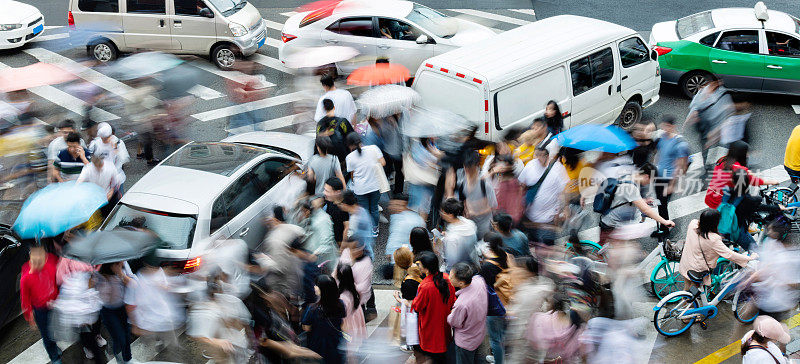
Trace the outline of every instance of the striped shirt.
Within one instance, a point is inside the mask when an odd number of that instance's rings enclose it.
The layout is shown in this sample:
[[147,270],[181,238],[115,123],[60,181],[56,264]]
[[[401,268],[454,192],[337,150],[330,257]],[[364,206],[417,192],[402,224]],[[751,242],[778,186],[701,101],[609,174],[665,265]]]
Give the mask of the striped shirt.
[[[79,176],[84,166],[84,164],[79,157],[74,157],[69,153],[68,149],[63,149],[55,156],[54,165],[61,174],[62,179],[66,181],[76,180]],[[88,161],[91,155],[91,152],[84,148],[85,155]]]

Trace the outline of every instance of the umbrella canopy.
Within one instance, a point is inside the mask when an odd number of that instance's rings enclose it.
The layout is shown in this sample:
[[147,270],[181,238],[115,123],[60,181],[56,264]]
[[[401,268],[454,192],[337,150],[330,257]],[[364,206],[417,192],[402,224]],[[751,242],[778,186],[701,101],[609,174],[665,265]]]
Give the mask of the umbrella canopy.
[[408,137],[437,137],[454,134],[467,129],[471,126],[470,122],[459,115],[445,110],[430,110],[417,107],[413,107],[409,113],[409,118],[402,120],[402,128],[401,132]]
[[157,52],[146,52],[132,55],[121,59],[114,64],[111,68],[115,77],[121,80],[129,80],[148,76],[171,69],[183,63],[184,61],[173,55]]
[[36,87],[61,83],[75,79],[76,75],[57,65],[40,62],[28,66],[16,68],[11,67],[0,70],[0,92],[8,92],[21,90]]
[[368,86],[394,84],[404,82],[410,78],[410,74],[408,69],[402,65],[389,63],[376,63],[376,64],[359,68],[352,72],[347,79],[347,84],[361,86]]
[[586,151],[589,150],[597,150],[609,153],[618,153],[635,148],[637,144],[623,129],[613,125],[609,126],[605,126],[593,124],[586,124],[571,128],[557,135],[556,139],[559,145]]
[[52,184],[32,194],[24,203],[13,227],[20,238],[26,239],[52,237],[62,233],[69,229],[87,221],[95,211],[107,203],[106,192],[100,187],[93,183],[76,183],[74,181]]
[[286,66],[292,68],[313,68],[348,60],[360,53],[352,47],[338,46],[324,46],[322,47],[309,47],[288,55],[285,59]]
[[147,232],[121,229],[114,230],[96,231],[77,241],[69,243],[64,252],[65,257],[81,261],[93,265],[124,261],[139,258],[148,254],[156,247],[158,240],[155,235]]
[[421,96],[415,91],[408,87],[397,85],[384,85],[369,89],[361,94],[356,103],[359,108],[365,114],[376,118],[380,118],[396,114],[409,109],[416,103],[421,100]]

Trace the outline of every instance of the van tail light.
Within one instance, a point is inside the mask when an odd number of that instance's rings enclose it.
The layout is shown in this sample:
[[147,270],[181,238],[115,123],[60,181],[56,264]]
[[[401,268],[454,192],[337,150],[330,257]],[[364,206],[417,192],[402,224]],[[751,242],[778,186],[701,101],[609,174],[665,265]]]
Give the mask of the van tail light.
[[661,56],[666,54],[672,51],[672,48],[660,46],[654,46],[653,49],[654,50],[657,52],[658,56]]
[[286,43],[292,40],[297,38],[297,36],[285,33],[281,33],[281,39],[283,43]]
[[69,29],[73,30],[77,29],[76,28],[72,11],[68,11],[68,17],[67,22],[68,20],[68,25]]
[[183,274],[195,272],[199,269],[201,262],[201,257],[197,257],[195,258],[186,260],[170,261],[166,262],[161,265],[172,268]]

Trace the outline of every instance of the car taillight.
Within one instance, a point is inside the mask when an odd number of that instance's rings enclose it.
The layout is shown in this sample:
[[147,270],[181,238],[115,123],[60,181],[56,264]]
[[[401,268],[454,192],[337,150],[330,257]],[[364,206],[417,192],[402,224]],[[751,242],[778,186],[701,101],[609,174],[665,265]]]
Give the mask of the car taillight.
[[281,33],[281,39],[283,43],[286,43],[292,40],[297,38],[297,36],[285,33]]
[[672,48],[660,46],[653,46],[653,50],[655,50],[659,56],[661,56],[668,53],[672,51]]
[[167,266],[177,270],[182,274],[195,272],[199,269],[201,262],[201,257],[186,260],[173,261],[165,262],[162,266]]
[[70,11],[68,11],[68,26],[71,30],[75,30],[76,29],[74,20],[73,13]]

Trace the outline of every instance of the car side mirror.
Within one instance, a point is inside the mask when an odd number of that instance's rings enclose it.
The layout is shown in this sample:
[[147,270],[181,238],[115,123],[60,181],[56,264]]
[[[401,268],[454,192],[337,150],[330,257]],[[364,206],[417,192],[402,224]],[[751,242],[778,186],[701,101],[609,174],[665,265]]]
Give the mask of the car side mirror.
[[214,18],[214,13],[208,8],[203,8],[199,10],[198,15],[203,17],[210,18]]
[[415,42],[418,44],[427,44],[431,41],[430,40],[427,35],[424,34],[417,37]]
[[658,55],[657,51],[653,50],[651,50],[650,56],[651,60],[656,61],[657,61]]

